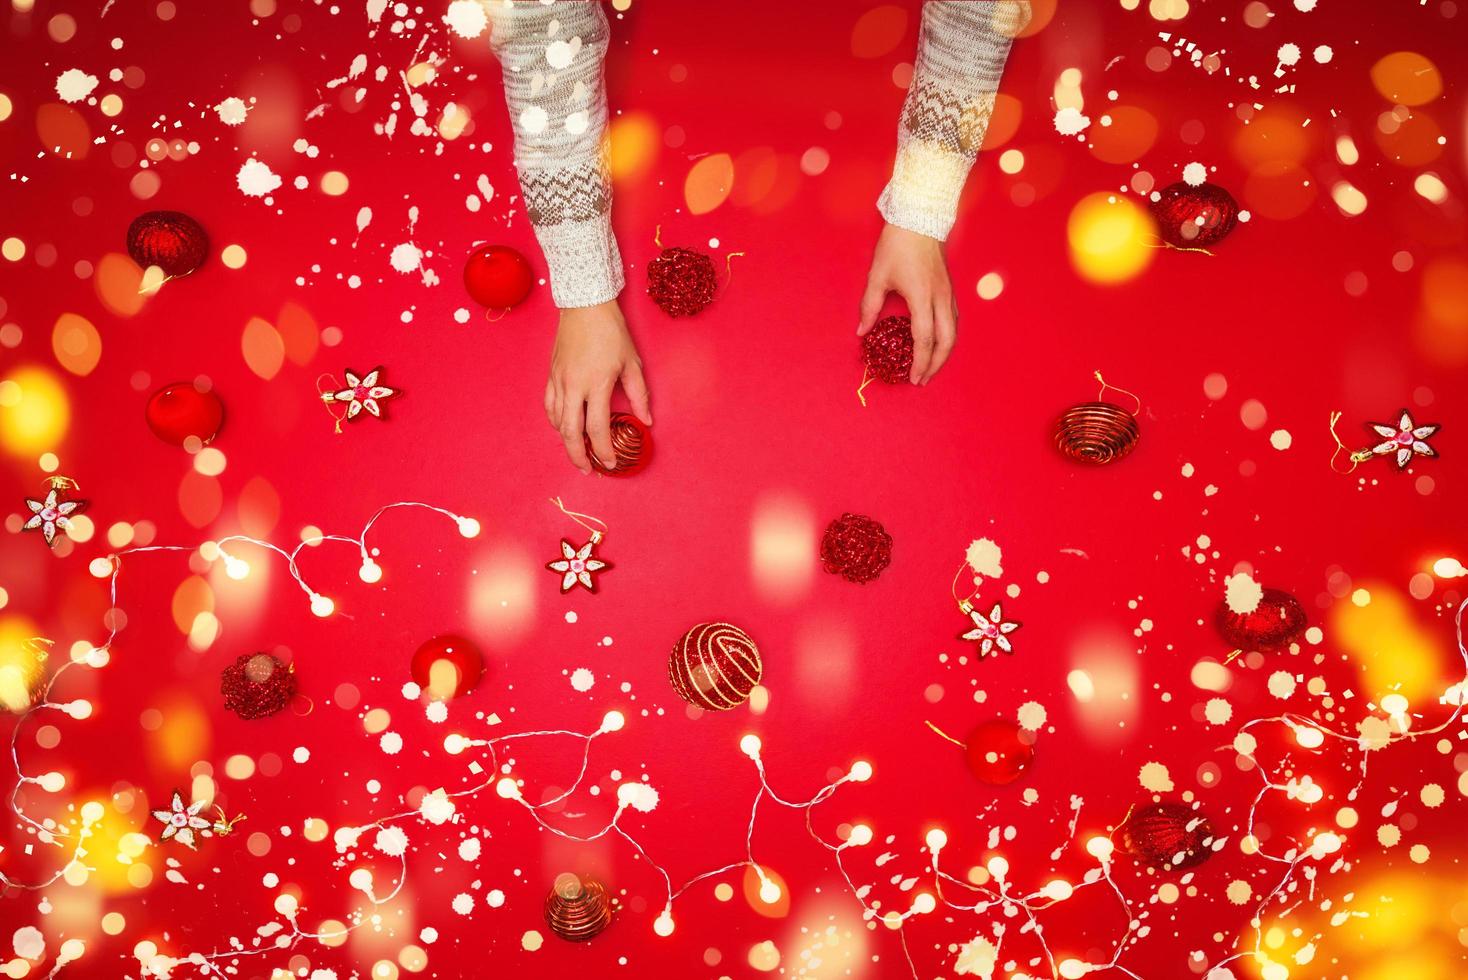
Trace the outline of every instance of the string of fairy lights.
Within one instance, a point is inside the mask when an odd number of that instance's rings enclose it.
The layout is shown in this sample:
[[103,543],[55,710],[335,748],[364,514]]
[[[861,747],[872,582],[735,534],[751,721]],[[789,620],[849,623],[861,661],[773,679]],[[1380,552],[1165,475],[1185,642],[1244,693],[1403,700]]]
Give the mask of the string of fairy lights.
[[[1110,835],[1092,835],[1083,847],[1096,864],[1074,882],[1056,876],[1033,891],[1016,886],[1018,875],[1003,855],[990,856],[985,865],[989,882],[977,885],[944,871],[939,861],[950,840],[942,829],[930,829],[923,840],[930,857],[932,891],[919,890],[905,909],[887,909],[869,897],[874,885],[859,885],[848,865],[849,852],[873,842],[872,827],[856,823],[841,841],[828,841],[814,828],[813,811],[847,784],[867,782],[874,776],[871,764],[861,759],[806,799],[789,799],[771,787],[758,735],[743,735],[738,748],[754,765],[760,784],[751,803],[741,859],[699,873],[675,888],[671,874],[623,824],[629,809],[649,813],[657,804],[656,791],[642,782],[622,782],[612,816],[594,831],[577,833],[554,824],[547,812],[575,794],[587,781],[595,740],[624,729],[626,717],[610,709],[595,730],[539,729],[483,738],[450,732],[441,747],[451,757],[478,750],[486,756],[488,776],[465,789],[429,793],[420,805],[335,830],[338,852],[350,852],[364,834],[416,818],[440,825],[452,817],[459,802],[472,800],[493,786],[496,796],[523,809],[541,829],[570,842],[589,843],[614,834],[625,842],[663,879],[665,901],[651,928],[664,938],[675,932],[674,903],[698,884],[746,867],[756,875],[759,900],[772,905],[782,898],[782,889],[756,857],[754,841],[762,802],[804,813],[807,833],[832,859],[864,918],[897,932],[912,977],[920,977],[903,929],[910,919],[939,910],[1024,919],[1021,931],[1035,936],[1052,980],[1072,980],[1109,969],[1136,980],[1144,979],[1121,962],[1126,951],[1140,939],[1135,905],[1112,874],[1115,846]],[[1273,792],[1299,799],[1300,780],[1278,783],[1258,758],[1252,730],[1273,725],[1286,727],[1300,748],[1313,753],[1333,739],[1360,752],[1361,783],[1366,780],[1368,755],[1397,743],[1444,732],[1462,716],[1465,698],[1458,696],[1448,717],[1432,727],[1413,730],[1407,699],[1392,693],[1380,700],[1389,726],[1372,745],[1358,733],[1340,731],[1293,712],[1250,720],[1237,729],[1234,747],[1260,775],[1262,785],[1249,806],[1246,823],[1246,853],[1283,867],[1278,882],[1261,898],[1253,915],[1254,943],[1209,966],[1213,970],[1249,956],[1267,961],[1263,947],[1267,907],[1288,889],[1299,872],[1315,882],[1314,862],[1340,851],[1345,844],[1339,835],[1325,830],[1281,853],[1265,849],[1254,834],[1258,809]],[[111,617],[107,637],[57,668],[12,732],[11,757],[17,780],[8,805],[17,818],[45,844],[72,851],[64,865],[38,880],[24,883],[0,873],[0,886],[37,890],[86,870],[87,843],[104,814],[102,803],[87,802],[70,822],[37,821],[20,805],[23,788],[32,784],[54,794],[66,786],[61,773],[29,774],[20,764],[19,737],[27,721],[41,711],[59,711],[78,721],[91,716],[92,706],[87,700],[53,701],[51,695],[66,672],[81,665],[98,669],[107,666],[120,628],[118,617]],[[378,509],[356,535],[314,534],[290,550],[253,537],[233,535],[196,546],[145,546],[123,550],[93,562],[93,574],[108,577],[111,608],[116,609],[123,558],[148,553],[193,553],[222,562],[228,577],[241,580],[251,572],[246,561],[226,548],[247,543],[283,558],[317,617],[334,613],[335,601],[306,582],[297,561],[303,548],[329,542],[351,545],[361,555],[360,579],[373,584],[383,575],[366,538],[379,519],[397,508],[422,508],[452,520],[466,539],[480,534],[479,521],[432,504],[400,500]],[[371,869],[360,865],[348,873],[348,883],[369,902],[329,930],[311,931],[300,926],[298,900],[283,891],[273,905],[291,930],[265,946],[187,953],[181,959],[157,952],[152,942],[139,944],[152,958],[138,952],[144,975],[164,975],[184,964],[208,974],[217,962],[292,950],[304,941],[333,942],[374,920],[370,912],[397,899],[409,876],[406,849],[401,851],[392,885],[381,893]],[[1096,962],[1057,956],[1045,934],[1040,914],[1097,885],[1113,893],[1128,923],[1106,959]],[[523,781],[499,753],[517,741],[542,738],[578,739],[583,747],[577,775],[567,788],[536,804],[527,799]],[[1457,608],[1454,620],[1459,657],[1468,683],[1468,650],[1462,633],[1467,598]],[[50,976],[85,953],[84,942],[72,938],[61,948]],[[1083,801],[1074,797],[1066,847],[1074,842]],[[996,964],[1007,932],[1000,926],[992,955]]]

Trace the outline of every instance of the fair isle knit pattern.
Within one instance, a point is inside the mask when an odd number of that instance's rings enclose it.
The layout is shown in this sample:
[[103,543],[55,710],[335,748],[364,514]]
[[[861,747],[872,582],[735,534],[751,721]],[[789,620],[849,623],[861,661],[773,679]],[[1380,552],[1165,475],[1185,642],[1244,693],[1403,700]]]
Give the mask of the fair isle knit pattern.
[[536,0],[494,0],[489,5],[493,48],[502,65],[505,93],[515,137],[515,158],[527,213],[546,258],[554,301],[561,308],[592,306],[615,298],[624,286],[622,260],[610,223],[612,191],[608,166],[607,107],[602,70],[611,33],[600,3],[575,0],[547,3]]
[[924,4],[917,60],[899,122],[898,148],[892,177],[877,203],[886,222],[940,240],[946,240],[955,221],[959,197],[986,133],[1011,42],[1030,19],[1030,5],[1022,0],[929,0]]

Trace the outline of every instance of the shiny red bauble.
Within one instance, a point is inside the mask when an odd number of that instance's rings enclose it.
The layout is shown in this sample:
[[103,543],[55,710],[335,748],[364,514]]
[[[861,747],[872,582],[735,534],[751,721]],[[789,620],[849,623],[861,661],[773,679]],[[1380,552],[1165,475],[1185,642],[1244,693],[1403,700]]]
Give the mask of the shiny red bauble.
[[126,242],[128,253],[140,267],[157,266],[169,277],[178,277],[190,274],[202,265],[209,251],[209,238],[200,224],[191,217],[180,212],[160,210],[141,213],[128,227]]
[[273,655],[261,652],[241,655],[221,672],[221,690],[226,708],[245,720],[253,720],[270,716],[285,709],[298,691],[293,667]]
[[648,264],[648,296],[666,314],[673,317],[694,315],[702,311],[713,301],[717,287],[717,278],[713,262],[707,254],[681,247],[672,247],[664,250]]
[[652,454],[652,440],[650,430],[635,416],[625,413],[612,413],[610,417],[611,440],[615,456],[615,469],[609,469],[595,456],[589,436],[585,441],[586,450],[592,466],[597,472],[610,476],[629,476],[645,468]]
[[470,640],[456,634],[443,634],[424,642],[413,655],[410,665],[412,680],[430,697],[440,701],[464,695],[474,687],[484,673],[484,659],[479,647]]
[[1191,185],[1179,181],[1159,191],[1159,197],[1149,205],[1158,227],[1158,234],[1173,247],[1206,247],[1220,241],[1233,231],[1238,222],[1239,205],[1227,190],[1212,184]]
[[996,719],[979,724],[970,734],[965,743],[968,765],[974,776],[988,785],[1006,785],[1020,777],[1033,762],[1035,753],[1033,745],[1022,728],[1015,723],[1002,719]]
[[149,397],[145,412],[147,424],[159,438],[174,445],[182,446],[191,438],[197,438],[201,445],[206,445],[214,439],[222,425],[224,416],[224,406],[218,395],[211,390],[201,390],[191,383],[168,384]]
[[1207,817],[1200,812],[1178,803],[1160,802],[1137,807],[1126,820],[1118,835],[1121,849],[1149,866],[1162,870],[1181,870],[1199,865],[1212,855],[1213,830]]
[[472,251],[464,264],[463,277],[466,290],[474,301],[489,309],[502,310],[516,306],[528,296],[534,283],[534,276],[529,263],[520,252],[507,246],[497,245],[482,245]]
[[1268,650],[1286,647],[1300,638],[1308,623],[1305,612],[1298,600],[1288,593],[1278,589],[1264,588],[1258,605],[1252,612],[1241,614],[1233,612],[1226,603],[1220,603],[1214,623],[1223,637],[1231,646],[1241,650]]
[[890,316],[880,320],[862,339],[862,354],[867,373],[872,377],[889,384],[897,384],[909,380],[914,358],[914,339],[911,329],[911,319],[905,316]]

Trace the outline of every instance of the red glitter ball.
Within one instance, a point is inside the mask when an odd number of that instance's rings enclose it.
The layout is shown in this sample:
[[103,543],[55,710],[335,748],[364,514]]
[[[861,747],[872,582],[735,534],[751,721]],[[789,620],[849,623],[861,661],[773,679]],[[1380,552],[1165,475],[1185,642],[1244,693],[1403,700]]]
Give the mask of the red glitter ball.
[[1231,612],[1226,602],[1220,604],[1214,621],[1223,638],[1235,648],[1243,650],[1268,650],[1284,647],[1297,640],[1306,628],[1308,622],[1303,606],[1291,595],[1283,590],[1264,588],[1257,608],[1250,613],[1242,614]]
[[675,646],[669,659],[669,678],[674,691],[686,702],[708,711],[721,711],[737,707],[746,701],[762,676],[762,660],[757,646],[745,631],[729,623],[703,623],[688,631]]
[[714,298],[717,282],[714,265],[709,255],[689,249],[677,247],[666,249],[648,264],[648,295],[663,312],[673,317],[697,314],[708,306]]
[[129,226],[126,239],[128,253],[140,267],[158,266],[168,277],[178,277],[190,274],[202,265],[208,255],[209,239],[203,228],[191,217],[180,212],[161,210],[142,213]]
[[867,372],[873,377],[889,384],[897,384],[909,380],[913,360],[914,340],[911,330],[911,319],[905,316],[891,316],[880,320],[862,340],[862,353]]
[[1123,851],[1152,867],[1164,870],[1182,870],[1202,864],[1212,854],[1211,845],[1213,830],[1207,817],[1199,811],[1177,803],[1162,802],[1136,807],[1120,829],[1120,843]]
[[297,688],[293,668],[271,654],[255,653],[240,655],[235,662],[224,669],[221,675],[221,690],[226,708],[246,720],[268,717],[284,709],[295,695]]
[[840,575],[851,582],[864,583],[875,579],[890,563],[893,540],[880,523],[866,516],[846,513],[831,522],[824,534],[820,551],[822,563],[826,571]]
[[1193,186],[1179,181],[1161,190],[1159,199],[1151,203],[1151,211],[1157,223],[1160,236],[1169,244],[1179,248],[1208,246],[1220,241],[1233,231],[1238,221],[1239,205],[1227,190],[1212,184]]
[[[474,687],[484,673],[483,655],[477,645],[464,637],[452,634],[444,634],[425,641],[411,657],[410,670],[413,681],[432,697],[439,699],[462,696]],[[443,690],[435,689],[435,683],[443,684]],[[450,682],[453,690],[447,689]]]
[[516,306],[527,297],[533,286],[534,276],[530,265],[521,253],[511,247],[499,245],[482,245],[472,251],[466,260],[463,272],[465,288],[473,300],[488,309],[503,310]]
[[191,436],[206,445],[215,438],[223,422],[224,407],[217,394],[212,391],[201,391],[191,383],[175,383],[160,389],[151,396],[145,410],[146,421],[152,431],[162,440],[181,447]]
[[1027,770],[1034,760],[1035,750],[1024,732],[1016,723],[1003,719],[995,719],[980,724],[970,734],[966,742],[966,751],[969,768],[977,779],[991,785],[1005,785],[1014,781]]

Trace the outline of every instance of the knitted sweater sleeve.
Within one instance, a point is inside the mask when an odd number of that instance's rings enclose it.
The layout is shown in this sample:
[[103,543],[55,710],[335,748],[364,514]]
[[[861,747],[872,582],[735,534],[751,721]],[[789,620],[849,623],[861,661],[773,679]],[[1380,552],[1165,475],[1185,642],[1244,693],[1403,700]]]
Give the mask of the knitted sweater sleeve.
[[937,239],[945,241],[955,221],[959,196],[986,133],[1011,41],[1030,19],[1030,4],[1021,0],[929,0],[924,4],[915,70],[902,110],[894,172],[877,205],[886,222]]
[[602,71],[611,33],[600,2],[541,2],[497,0],[490,5],[493,49],[500,61],[515,140],[515,160],[528,216],[546,259],[554,302],[562,308],[591,306],[615,298],[624,286],[622,261],[610,222],[612,191],[608,164],[607,107]]

